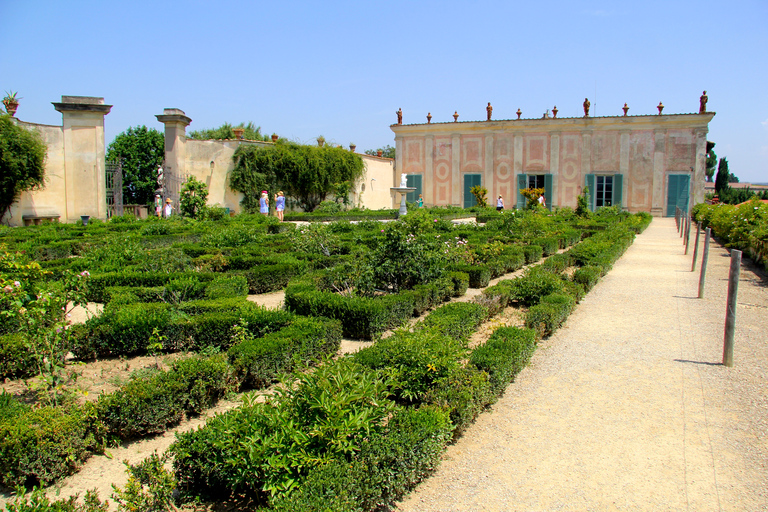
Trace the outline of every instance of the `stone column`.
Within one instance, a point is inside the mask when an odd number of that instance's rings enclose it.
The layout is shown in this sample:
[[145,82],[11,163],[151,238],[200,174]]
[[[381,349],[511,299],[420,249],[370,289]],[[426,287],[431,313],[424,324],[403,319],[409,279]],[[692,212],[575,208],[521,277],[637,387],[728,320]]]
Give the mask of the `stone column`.
[[174,108],[165,108],[163,115],[156,115],[157,120],[165,125],[165,159],[164,176],[174,176],[181,180],[186,172],[186,128],[192,121],[182,110]]
[[451,163],[451,204],[455,206],[462,206],[461,199],[461,194],[462,190],[460,162],[461,142],[460,135],[454,133],[451,137],[451,152],[452,156]]
[[705,182],[706,170],[706,138],[708,131],[706,128],[694,129],[695,145],[695,163],[691,179],[691,186],[693,197],[693,201],[691,207],[696,204],[704,202],[704,188],[703,183]]
[[664,193],[666,189],[665,177],[666,157],[666,129],[654,130],[654,138],[655,142],[654,147],[652,197],[651,215],[656,216],[662,216],[665,214],[664,210],[666,199]]
[[488,191],[488,198],[491,203],[495,193],[494,188],[494,134],[490,132],[485,135],[485,163],[484,174],[485,176],[484,185]]
[[620,132],[620,151],[619,172],[623,175],[622,184],[622,210],[628,211],[629,199],[628,193],[630,177],[629,173],[630,143],[630,130],[625,130]]
[[434,135],[427,135],[425,138],[425,162],[424,171],[423,194],[424,204],[434,205],[436,200],[434,193],[434,186],[433,182],[434,174],[434,166],[433,162],[434,152]]
[[55,109],[62,113],[63,118],[65,211],[61,213],[63,223],[78,221],[83,214],[105,220],[107,215],[106,198],[104,116],[111,112],[112,105],[105,105],[103,97],[62,96],[60,103],[53,103]]
[[552,175],[552,184],[553,190],[551,195],[552,199],[552,208],[557,208],[562,203],[559,201],[561,192],[558,187],[559,176],[559,148],[560,144],[559,137],[559,132],[555,131],[550,133],[550,172]]

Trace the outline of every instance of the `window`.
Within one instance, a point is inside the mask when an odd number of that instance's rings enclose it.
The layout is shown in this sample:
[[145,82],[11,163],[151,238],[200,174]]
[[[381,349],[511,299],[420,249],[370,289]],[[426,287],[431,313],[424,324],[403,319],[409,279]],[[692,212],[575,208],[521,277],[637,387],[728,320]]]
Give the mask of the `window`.
[[540,174],[538,175],[528,175],[528,188],[545,188],[545,174]]
[[417,189],[407,193],[406,197],[406,201],[409,203],[417,202],[419,197],[422,193],[422,174],[410,174],[406,176],[406,183],[407,187],[412,187]]
[[596,178],[595,207],[608,206],[612,206],[613,190],[613,176],[598,176]]

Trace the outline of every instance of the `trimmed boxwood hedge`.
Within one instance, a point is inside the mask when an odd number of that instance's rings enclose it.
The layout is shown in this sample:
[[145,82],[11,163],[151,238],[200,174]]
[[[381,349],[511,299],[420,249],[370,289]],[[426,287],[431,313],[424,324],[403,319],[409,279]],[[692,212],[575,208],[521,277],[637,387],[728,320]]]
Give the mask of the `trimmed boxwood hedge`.
[[28,348],[23,335],[19,333],[13,333],[0,336],[0,378],[23,378],[32,376],[37,373],[37,369],[36,362],[31,352]]
[[293,370],[298,366],[316,363],[324,357],[336,354],[340,346],[342,327],[339,321],[322,318],[297,317],[291,324],[280,331],[268,334],[261,338],[251,339],[235,345],[228,350],[227,354],[235,376],[238,381],[252,388],[263,388],[275,382],[280,375]]
[[495,330],[486,343],[475,348],[470,357],[469,363],[488,374],[491,387],[495,395],[500,395],[513,380],[516,376],[527,364],[536,347],[536,334],[534,330],[503,326]]

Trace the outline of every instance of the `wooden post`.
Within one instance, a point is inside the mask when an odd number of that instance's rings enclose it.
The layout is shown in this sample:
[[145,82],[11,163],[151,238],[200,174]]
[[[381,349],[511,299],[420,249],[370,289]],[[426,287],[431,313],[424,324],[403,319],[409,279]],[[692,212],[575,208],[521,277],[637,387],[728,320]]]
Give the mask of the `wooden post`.
[[685,212],[681,210],[680,234],[680,236],[681,240],[682,239],[684,234],[686,222],[686,216]]
[[688,218],[686,227],[685,242],[684,240],[685,246],[685,250],[684,254],[686,255],[688,254],[690,238],[691,222],[690,218]]
[[697,222],[697,226],[694,249],[691,272],[695,271],[697,257],[698,255],[698,250],[700,234],[701,222]]
[[723,360],[723,365],[729,367],[733,367],[733,351],[735,330],[737,298],[742,252],[735,249],[731,251],[731,261],[730,265],[726,315],[724,337]]
[[705,233],[705,239],[703,251],[701,267],[698,294],[698,298],[703,298],[704,294],[704,289],[706,273],[706,269],[708,260],[709,245],[711,233],[711,229],[707,226]]

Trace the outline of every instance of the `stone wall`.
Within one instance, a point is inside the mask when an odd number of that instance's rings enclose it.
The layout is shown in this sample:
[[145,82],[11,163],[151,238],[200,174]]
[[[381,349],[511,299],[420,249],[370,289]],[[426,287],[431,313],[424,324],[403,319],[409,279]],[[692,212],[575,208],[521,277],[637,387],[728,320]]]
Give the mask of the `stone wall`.
[[36,217],[51,216],[58,217],[61,222],[78,222],[82,215],[106,219],[106,209],[104,117],[111,109],[111,105],[105,105],[103,98],[77,96],[62,96],[60,103],[53,103],[55,109],[62,113],[63,126],[42,125],[17,120],[18,124],[27,129],[39,131],[47,147],[45,187],[41,190],[23,193],[3,221],[13,226],[24,225],[24,217]]

